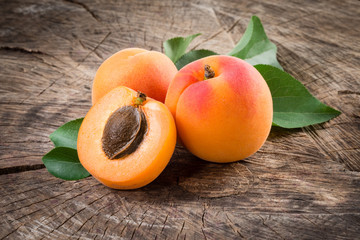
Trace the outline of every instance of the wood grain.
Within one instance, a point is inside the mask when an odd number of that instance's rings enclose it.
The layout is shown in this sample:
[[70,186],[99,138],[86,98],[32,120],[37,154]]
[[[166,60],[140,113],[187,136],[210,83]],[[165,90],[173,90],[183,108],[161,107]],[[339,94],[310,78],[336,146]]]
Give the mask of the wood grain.
[[[0,1],[0,130],[0,239],[247,239],[356,239],[360,234],[360,106],[360,47],[358,43],[360,36],[360,1],[241,1],[230,0],[212,1],[84,1],[77,0],[7,1]],[[137,47],[162,51],[162,42],[171,37],[202,33],[189,47],[198,49],[205,48],[224,54],[230,51],[242,35],[252,14],[259,16],[269,37],[278,47],[278,58],[284,69],[304,84],[317,98],[342,112],[340,116],[326,123],[300,129],[288,130],[273,128],[268,140],[258,153],[240,162],[229,164],[212,164],[200,160],[178,145],[168,167],[153,183],[141,189],[129,191],[117,191],[104,187],[91,177],[84,180],[66,182],[52,176],[44,168],[40,158],[53,147],[47,136],[65,122],[85,115],[91,105],[91,83],[97,68],[106,58],[122,48]]]

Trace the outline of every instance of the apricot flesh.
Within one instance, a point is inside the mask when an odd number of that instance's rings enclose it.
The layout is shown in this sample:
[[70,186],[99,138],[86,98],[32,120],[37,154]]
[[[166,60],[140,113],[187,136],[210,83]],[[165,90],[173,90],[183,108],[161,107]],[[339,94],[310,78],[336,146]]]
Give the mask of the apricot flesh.
[[97,71],[93,82],[92,91],[92,103],[93,105],[102,97],[115,87],[124,86],[140,91],[146,94],[147,96],[159,101],[164,102],[168,87],[171,81],[177,72],[177,69],[173,62],[165,55],[156,51],[148,51],[144,49],[136,48],[129,48],[120,51],[111,56],[101,64]]
[[146,130],[140,143],[138,143],[135,150],[122,156],[111,159],[105,152],[103,146],[103,142],[104,130],[110,118],[116,111],[129,107],[134,107],[134,100],[136,100],[137,92],[126,87],[118,87],[112,90],[97,102],[89,111],[85,117],[79,131],[77,145],[78,155],[81,163],[87,171],[103,184],[109,187],[117,189],[135,189],[146,185],[153,181],[164,169],[168,163],[174,151],[176,142],[176,127],[172,115],[164,104],[148,97],[139,107],[144,115],[146,120]]
[[[191,63],[182,68],[175,76],[169,87],[165,102],[174,116],[180,140],[190,152],[202,159],[213,162],[234,162],[248,157],[256,152],[263,145],[269,134],[271,128],[273,112],[272,97],[266,82],[261,75],[253,66],[238,58],[227,56],[210,56]],[[207,79],[205,71],[207,64],[214,73]]]

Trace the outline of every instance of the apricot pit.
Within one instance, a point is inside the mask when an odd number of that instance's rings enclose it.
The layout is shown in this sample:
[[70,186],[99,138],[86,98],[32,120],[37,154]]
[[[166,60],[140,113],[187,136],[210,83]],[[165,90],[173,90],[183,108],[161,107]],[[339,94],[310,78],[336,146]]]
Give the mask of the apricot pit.
[[118,159],[135,151],[143,139],[144,134],[146,133],[147,127],[147,123],[146,118],[142,110],[133,106],[125,106],[120,108],[114,113],[110,117],[105,127],[102,139],[102,146],[105,153],[109,159]]

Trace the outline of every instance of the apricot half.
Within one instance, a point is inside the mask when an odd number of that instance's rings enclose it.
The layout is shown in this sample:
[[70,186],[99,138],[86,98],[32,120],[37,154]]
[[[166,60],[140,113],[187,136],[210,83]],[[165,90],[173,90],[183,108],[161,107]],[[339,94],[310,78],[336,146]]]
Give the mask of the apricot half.
[[165,55],[156,51],[148,51],[144,49],[136,48],[130,48],[119,51],[103,62],[97,71],[93,82],[92,91],[92,104],[94,104],[102,97],[115,87],[124,86],[140,91],[146,94],[147,96],[159,101],[164,102],[168,87],[171,81],[177,72],[177,69],[173,62]]
[[147,97],[143,94],[135,91],[126,87],[118,87],[112,90],[97,102],[89,111],[85,117],[79,131],[77,145],[78,155],[81,163],[87,171],[103,184],[109,187],[119,189],[135,189],[146,185],[152,181],[161,173],[168,163],[174,151],[176,142],[176,127],[171,113],[163,103]]
[[242,60],[234,57],[217,55],[200,59],[185,66],[176,74],[169,87],[165,102],[174,116],[179,137],[187,149],[195,155],[202,159],[214,162],[231,162],[243,159],[253,154],[263,145],[269,134],[272,125],[273,105],[270,90],[262,76],[254,67]]

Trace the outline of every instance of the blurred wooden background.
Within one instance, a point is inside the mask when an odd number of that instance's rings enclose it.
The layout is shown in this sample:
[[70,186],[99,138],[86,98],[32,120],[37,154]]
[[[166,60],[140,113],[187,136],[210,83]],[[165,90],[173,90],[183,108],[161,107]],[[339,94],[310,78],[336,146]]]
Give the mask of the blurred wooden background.
[[[214,0],[200,1],[170,1],[40,0],[9,1],[1,0],[0,5],[0,162],[0,239],[273,239],[355,239],[360,237],[360,53],[360,1],[330,1],[257,1]],[[65,122],[85,115],[91,105],[91,83],[97,68],[106,58],[121,49],[129,47],[139,47],[162,52],[162,41],[172,37],[204,33],[191,44],[191,48],[207,48],[223,54],[229,52],[244,32],[252,14],[259,16],[269,37],[278,47],[278,58],[285,70],[306,85],[310,92],[325,103],[343,112],[340,116],[324,124],[292,130],[273,128],[268,140],[259,152],[243,161],[230,164],[213,164],[199,160],[184,149],[178,146],[167,168],[153,183],[141,189],[130,191],[116,191],[103,186],[91,177],[78,181],[63,181],[50,175],[42,164],[41,157],[53,147],[48,135]]]

